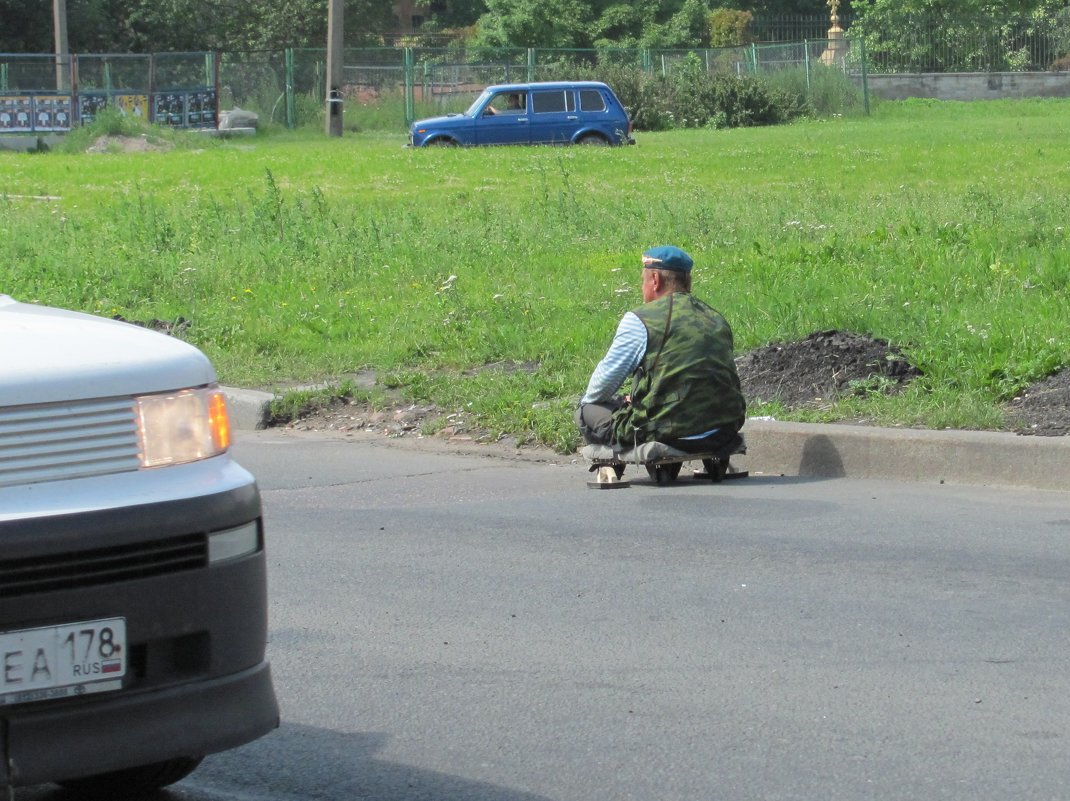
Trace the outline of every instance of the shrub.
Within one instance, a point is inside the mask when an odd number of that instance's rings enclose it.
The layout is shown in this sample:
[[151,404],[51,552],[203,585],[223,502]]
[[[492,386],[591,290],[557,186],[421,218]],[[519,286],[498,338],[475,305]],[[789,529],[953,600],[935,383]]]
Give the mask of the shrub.
[[636,67],[614,66],[594,71],[588,76],[606,81],[614,89],[629,112],[636,130],[653,131],[684,127],[708,127],[719,128],[782,123],[810,114],[813,109],[804,97],[770,84],[763,77],[710,74],[696,56],[690,54],[666,76],[648,73]]
[[719,8],[710,13],[708,19],[710,42],[710,46],[715,48],[732,47],[747,44],[754,40],[749,33],[749,28],[752,18],[751,12],[725,8]]

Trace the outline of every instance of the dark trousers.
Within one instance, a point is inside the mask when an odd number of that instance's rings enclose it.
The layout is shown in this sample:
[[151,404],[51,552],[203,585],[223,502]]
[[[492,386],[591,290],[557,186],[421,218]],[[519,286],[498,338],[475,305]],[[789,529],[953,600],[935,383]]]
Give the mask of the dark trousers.
[[[615,447],[619,445],[629,449],[633,443],[617,443],[613,436],[613,413],[625,403],[623,398],[615,398],[608,402],[581,405],[574,415],[574,419],[586,443],[609,445]],[[667,439],[663,443],[687,453],[711,453],[718,454],[725,450],[732,451],[738,444],[738,432],[740,425],[722,425],[715,433],[700,439]]]
[[574,419],[586,443],[591,444],[616,445],[613,436],[613,413],[624,405],[623,398],[618,397],[608,402],[584,404],[579,407],[575,413]]

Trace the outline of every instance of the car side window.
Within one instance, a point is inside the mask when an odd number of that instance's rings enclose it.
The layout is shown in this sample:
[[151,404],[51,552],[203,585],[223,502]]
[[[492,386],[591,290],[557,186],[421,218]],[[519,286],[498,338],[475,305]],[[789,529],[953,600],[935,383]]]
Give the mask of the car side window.
[[483,113],[485,115],[520,114],[525,111],[526,99],[526,94],[522,92],[502,92],[494,96],[486,106]]
[[580,107],[580,111],[591,112],[601,112],[606,110],[606,106],[605,101],[601,93],[596,89],[581,89],[579,93]]
[[575,110],[575,99],[572,91],[562,90],[548,90],[532,92],[532,105],[534,113],[557,113]]

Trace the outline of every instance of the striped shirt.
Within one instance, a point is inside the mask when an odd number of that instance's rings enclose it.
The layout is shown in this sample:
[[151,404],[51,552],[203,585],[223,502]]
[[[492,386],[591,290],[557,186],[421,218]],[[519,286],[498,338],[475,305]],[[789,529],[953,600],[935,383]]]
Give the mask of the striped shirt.
[[641,362],[646,352],[647,340],[647,330],[640,318],[630,311],[625,313],[619,324],[609,350],[594,370],[581,404],[610,401]]

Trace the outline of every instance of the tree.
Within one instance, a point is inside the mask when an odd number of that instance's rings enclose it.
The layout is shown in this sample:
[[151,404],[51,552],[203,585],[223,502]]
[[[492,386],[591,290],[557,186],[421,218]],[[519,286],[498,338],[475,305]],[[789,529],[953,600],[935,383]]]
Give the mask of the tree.
[[589,26],[589,35],[594,45],[601,47],[609,46],[624,47],[638,46],[644,30],[655,24],[656,4],[647,2],[630,3],[626,2],[616,2],[601,9]]
[[[324,47],[326,40],[326,0],[275,0],[255,3],[248,0],[67,0],[69,39],[72,52],[95,53],[278,49],[286,47]],[[51,5],[40,0],[28,5],[25,0],[0,0],[0,52],[52,52]],[[369,33],[383,33],[394,27],[390,6],[380,0],[346,0],[347,41],[355,41]]]
[[51,52],[53,39],[51,5],[43,2],[27,4],[25,0],[0,0],[0,52],[10,53],[19,52]]
[[487,12],[480,17],[478,22],[477,44],[489,47],[519,47],[570,48],[590,46],[587,28],[590,10],[589,5],[578,0],[486,0]]
[[695,47],[708,40],[709,0],[594,0],[590,2],[573,0],[486,0],[487,12],[480,17],[478,24],[480,44],[502,47],[597,47],[617,46]]
[[1033,64],[1031,55],[1015,39],[1018,32],[1035,33],[1038,20],[1053,20],[1058,10],[1066,6],[1065,0],[855,0],[851,34],[865,38],[867,53],[885,63],[885,69],[903,69],[929,71],[1026,69],[1048,66]]
[[748,30],[752,17],[751,12],[721,8],[714,11],[709,15],[710,40],[709,45],[714,48],[731,47],[748,44],[751,40]]
[[642,41],[645,46],[661,48],[690,48],[702,46],[708,42],[709,34],[709,26],[708,19],[710,10],[705,0],[684,0],[682,6],[669,17],[664,23],[652,26],[643,32]]
[[482,0],[432,0],[427,4],[430,10],[430,19],[424,23],[426,27],[436,30],[448,30],[466,28],[475,25],[480,16],[487,11],[486,1]]

